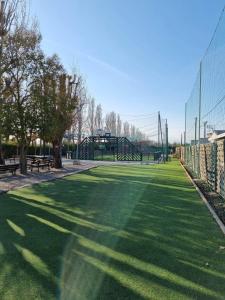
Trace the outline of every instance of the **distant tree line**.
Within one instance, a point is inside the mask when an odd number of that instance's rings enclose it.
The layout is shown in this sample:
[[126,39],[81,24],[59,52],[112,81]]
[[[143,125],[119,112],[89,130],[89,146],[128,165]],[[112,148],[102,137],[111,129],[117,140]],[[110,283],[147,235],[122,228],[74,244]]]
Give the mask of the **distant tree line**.
[[76,107],[77,112],[75,115],[73,126],[71,128],[70,132],[76,136],[78,136],[79,142],[82,136],[92,136],[98,134],[111,133],[112,136],[123,136],[128,138],[133,141],[148,140],[147,136],[142,132],[135,126],[127,121],[123,122],[119,114],[113,111],[105,114],[103,114],[103,110],[101,104],[96,104],[95,100],[92,96],[91,98],[87,98],[78,105],[77,109]]

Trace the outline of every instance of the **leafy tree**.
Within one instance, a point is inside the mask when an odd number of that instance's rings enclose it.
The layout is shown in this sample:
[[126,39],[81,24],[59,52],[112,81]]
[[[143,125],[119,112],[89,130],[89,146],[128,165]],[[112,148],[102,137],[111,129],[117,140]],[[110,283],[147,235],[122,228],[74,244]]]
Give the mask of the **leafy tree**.
[[0,125],[0,164],[4,164],[2,149],[2,145],[3,125],[2,121],[3,119],[3,107],[2,107],[4,99],[3,97],[5,93],[5,86],[4,82],[3,75],[11,66],[11,62],[8,58],[8,54],[5,50],[5,44],[7,40],[7,36],[12,29],[15,22],[16,21],[18,27],[19,21],[18,12],[21,12],[22,6],[24,9],[24,1],[14,0],[6,0],[0,2],[0,120],[1,118]]
[[40,78],[40,81],[34,86],[36,102],[37,104],[39,101],[39,113],[42,125],[40,127],[40,137],[47,142],[51,142],[53,146],[53,156],[55,168],[61,168],[62,166],[61,152],[62,146],[62,142],[65,132],[70,129],[73,123],[75,110],[79,101],[79,95],[78,91],[82,83],[81,77],[75,74],[73,79],[66,73],[57,56],[55,54],[53,57],[46,59],[43,65],[43,73]]
[[4,91],[4,101],[3,106],[4,122],[3,127],[5,134],[10,134],[14,135],[18,143],[20,151],[20,166],[22,174],[26,174],[27,170],[26,162],[27,148],[29,146],[32,136],[36,132],[38,125],[38,116],[36,104],[32,95],[32,87],[38,79],[40,67],[43,55],[40,48],[41,35],[34,24],[30,29],[23,26],[17,27],[14,32],[8,34],[5,50],[7,53],[7,57],[11,64],[10,68],[6,69],[3,75],[5,88]]

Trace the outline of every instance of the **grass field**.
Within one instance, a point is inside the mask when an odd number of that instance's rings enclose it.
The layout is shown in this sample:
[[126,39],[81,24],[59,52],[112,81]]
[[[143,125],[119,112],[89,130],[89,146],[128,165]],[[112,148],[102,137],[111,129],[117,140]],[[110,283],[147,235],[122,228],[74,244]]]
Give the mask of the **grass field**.
[[177,162],[175,161],[165,165],[147,166],[117,166],[101,167],[62,179],[11,192],[0,196],[0,300],[19,299],[37,299],[90,300],[99,299],[103,300],[118,299],[169,299],[173,300],[194,299],[225,299],[225,239]]

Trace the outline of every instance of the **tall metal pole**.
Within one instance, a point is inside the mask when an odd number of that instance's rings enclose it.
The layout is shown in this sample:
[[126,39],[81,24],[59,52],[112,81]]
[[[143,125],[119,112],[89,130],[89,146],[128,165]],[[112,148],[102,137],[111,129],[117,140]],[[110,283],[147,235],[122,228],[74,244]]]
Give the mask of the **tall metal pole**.
[[197,122],[198,118],[196,116],[195,118],[195,129],[194,140],[194,144],[197,145]]
[[161,120],[160,111],[159,113],[159,128],[161,140],[161,148],[163,156],[163,160],[165,163],[164,158],[163,143],[162,128]]
[[160,147],[160,112],[158,112],[158,151]]
[[187,151],[186,146],[187,148],[186,143],[187,143],[186,139],[187,121],[187,103],[185,103],[185,125],[184,140],[184,156],[185,164],[187,164]]
[[199,118],[195,117],[195,132],[194,147],[194,162],[193,160],[194,167],[194,171],[196,171],[196,154],[197,140],[197,123],[198,119]]
[[168,161],[168,127],[167,118],[166,121],[166,161]]
[[197,171],[199,176],[200,172],[200,147],[201,131],[201,110],[202,94],[202,60],[200,63],[200,74],[199,91],[199,109],[198,126],[199,126],[198,131],[198,171]]

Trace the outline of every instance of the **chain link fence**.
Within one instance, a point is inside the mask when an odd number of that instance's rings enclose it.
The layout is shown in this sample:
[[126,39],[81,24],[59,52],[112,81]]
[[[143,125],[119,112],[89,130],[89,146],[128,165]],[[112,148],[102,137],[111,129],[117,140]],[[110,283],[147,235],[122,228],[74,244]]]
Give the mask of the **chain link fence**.
[[224,190],[223,186],[224,162],[224,149],[225,127],[225,10],[223,9],[217,26],[214,33],[211,41],[200,64],[196,79],[190,96],[185,105],[185,138],[184,159],[187,166],[194,172],[196,176],[207,180],[214,190]]
[[212,39],[200,64],[196,79],[190,97],[185,105],[185,142],[180,155],[186,164],[196,176],[208,182],[212,189],[220,194],[225,198],[225,184],[224,180],[225,168],[225,10],[223,9],[217,26],[213,35]]

